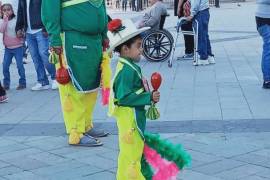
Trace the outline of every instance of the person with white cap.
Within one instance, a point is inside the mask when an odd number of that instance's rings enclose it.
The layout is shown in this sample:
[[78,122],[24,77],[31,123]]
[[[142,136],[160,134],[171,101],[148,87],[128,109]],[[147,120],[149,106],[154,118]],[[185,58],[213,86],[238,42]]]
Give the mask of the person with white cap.
[[[145,106],[148,105],[159,102],[160,94],[158,91],[154,91],[150,92],[147,81],[143,76],[140,67],[135,63],[141,60],[140,59],[142,52],[142,39],[141,34],[150,28],[145,27],[137,30],[135,23],[128,19],[122,21],[119,19],[113,19],[108,25],[108,36],[110,40],[110,51],[115,51],[120,53],[114,79],[113,80],[110,96],[109,111],[109,115],[116,117],[119,134],[119,147],[120,151],[118,161],[117,180],[130,180],[159,179],[169,179],[177,174],[179,170],[189,162],[189,155],[180,148],[162,140],[157,136],[145,132],[146,120],[146,113]],[[155,154],[156,158],[152,161],[149,160],[149,154]],[[170,154],[174,154],[174,158],[169,158]],[[158,165],[160,167],[156,167],[154,164]],[[162,159],[160,156],[162,153]]]

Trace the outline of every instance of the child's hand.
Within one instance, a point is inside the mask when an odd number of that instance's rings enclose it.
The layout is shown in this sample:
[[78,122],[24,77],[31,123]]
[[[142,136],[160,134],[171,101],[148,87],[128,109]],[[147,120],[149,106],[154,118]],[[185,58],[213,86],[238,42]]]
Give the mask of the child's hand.
[[23,38],[24,36],[24,34],[22,30],[18,30],[16,34],[17,36],[17,38]]
[[155,103],[159,102],[160,98],[160,92],[156,91],[153,91],[152,94],[152,99]]

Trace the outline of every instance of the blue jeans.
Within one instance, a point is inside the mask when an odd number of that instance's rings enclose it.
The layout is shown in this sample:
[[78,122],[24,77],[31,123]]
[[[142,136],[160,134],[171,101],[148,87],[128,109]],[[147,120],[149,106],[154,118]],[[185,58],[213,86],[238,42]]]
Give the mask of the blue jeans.
[[20,76],[19,80],[19,84],[23,86],[26,86],[25,69],[24,70],[23,59],[23,47],[19,47],[14,49],[5,48],[3,64],[3,73],[4,77],[3,84],[5,87],[9,87],[10,85],[10,74],[9,69],[10,65],[12,62],[13,57],[15,57],[19,76]]
[[261,65],[264,81],[270,81],[270,25],[265,25],[258,27],[258,31],[261,36],[263,40],[263,49]]
[[208,59],[208,56],[212,56],[213,55],[212,52],[210,41],[209,39],[208,28],[210,16],[209,9],[204,9],[206,10],[201,11],[195,16],[195,20],[199,21],[198,22],[198,51],[201,60],[205,60]]
[[28,45],[29,51],[33,60],[35,68],[37,75],[37,81],[43,85],[43,86],[49,84],[48,78],[46,74],[45,68],[46,68],[51,77],[52,80],[56,79],[55,78],[55,71],[56,73],[55,67],[53,64],[49,63],[49,51],[48,53],[49,47],[49,43],[48,38],[44,36],[42,32],[41,31],[34,34],[31,34],[27,33],[26,36],[26,40]]

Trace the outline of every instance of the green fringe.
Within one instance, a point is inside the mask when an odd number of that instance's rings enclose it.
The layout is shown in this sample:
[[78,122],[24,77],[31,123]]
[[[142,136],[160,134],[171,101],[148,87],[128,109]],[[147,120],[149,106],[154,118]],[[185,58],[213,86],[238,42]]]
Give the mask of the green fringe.
[[170,142],[167,140],[162,140],[158,134],[152,134],[145,132],[144,135],[146,144],[153,149],[154,149],[160,154],[162,158],[164,158],[169,161],[176,163],[176,164],[180,170],[183,169],[184,166],[186,166],[190,165],[191,160],[191,156],[186,152],[185,152],[180,144],[175,145]]
[[152,180],[153,175],[154,173],[151,167],[147,161],[146,160],[144,156],[144,154],[141,159],[141,171],[146,180]]

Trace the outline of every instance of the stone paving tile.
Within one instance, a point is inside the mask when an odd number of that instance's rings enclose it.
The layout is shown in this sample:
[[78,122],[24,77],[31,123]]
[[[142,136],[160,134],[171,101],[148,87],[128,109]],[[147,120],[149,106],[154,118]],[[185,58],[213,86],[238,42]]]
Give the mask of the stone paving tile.
[[41,141],[39,140],[27,142],[25,144],[32,147],[38,148],[42,150],[49,150],[58,149],[58,148],[67,146],[67,138],[65,137],[58,137],[54,138],[48,138],[44,139]]
[[259,172],[255,175],[268,179],[270,179],[270,169],[266,169],[264,170]]
[[36,175],[31,172],[27,171],[24,171],[20,173],[17,173],[10,175],[5,176],[3,177],[9,180],[50,180],[47,178]]
[[60,180],[58,179],[69,180],[80,179],[87,176],[103,171],[102,169],[99,169],[95,167],[88,165],[86,165],[84,166],[72,169],[72,172],[70,169],[57,173],[53,174],[53,176],[49,176],[50,180]]
[[117,167],[117,161],[113,160],[105,159],[107,158],[100,157],[93,155],[88,155],[90,156],[76,159],[77,161],[94,166],[101,169],[106,169],[104,170],[110,169],[116,167]]
[[45,176],[43,177],[50,176],[48,177],[55,175],[53,174],[59,173],[64,171],[66,172],[77,168],[86,166],[86,164],[84,163],[79,162],[74,160],[71,161],[57,164],[46,167],[41,168],[32,170],[30,171],[33,172],[33,173],[38,175]]
[[1,154],[0,155],[0,160],[7,161],[10,159],[19,158],[23,158],[28,155],[38,154],[42,152],[41,150],[34,148],[30,148],[26,149],[15,151],[5,153]]
[[222,180],[222,179],[215,177],[211,177],[213,176],[206,175],[202,173],[197,172],[190,170],[184,170],[181,174],[181,171],[177,178],[179,180]]
[[266,156],[258,155],[253,152],[254,153],[250,153],[234,157],[233,159],[236,160],[244,162],[251,164],[257,165],[270,168],[270,156]]
[[0,162],[0,169],[6,167],[11,165],[5,162],[1,161]]
[[227,180],[235,180],[243,178],[248,177],[264,170],[266,170],[266,168],[259,166],[257,166],[248,164],[226,171],[224,171],[215,175],[217,177]]
[[17,167],[13,166],[6,166],[8,167],[1,168],[0,171],[0,176],[10,175],[13,174],[18,173],[23,171],[23,170]]
[[203,166],[193,168],[194,171],[202,173],[208,175],[214,175],[221,172],[228,170],[233,169],[237,167],[245,165],[245,163],[233,160],[227,159],[223,159],[225,160],[218,161],[203,165]]
[[63,163],[69,161],[69,159],[62,157],[64,156],[57,155],[47,152],[42,152],[44,153],[34,154],[36,155],[32,155],[26,156],[32,159],[40,161],[50,165],[58,164],[59,163]]
[[20,158],[9,159],[8,162],[9,163],[24,170],[30,170],[37,169],[43,167],[49,166],[49,164],[45,163],[44,162],[33,159],[27,157],[23,157],[23,159],[22,161],[22,157],[18,157]]
[[30,147],[22,144],[17,143],[15,144],[14,144],[6,146],[2,146],[0,149],[0,154],[9,152],[16,151],[20,150],[27,149]]
[[89,179],[94,180],[116,180],[115,174],[112,173],[107,171],[101,171],[103,172],[93,174],[93,175],[86,176],[80,179],[83,180],[91,180]]
[[265,178],[258,176],[248,176],[250,177],[245,177],[239,180],[267,180],[267,178]]

